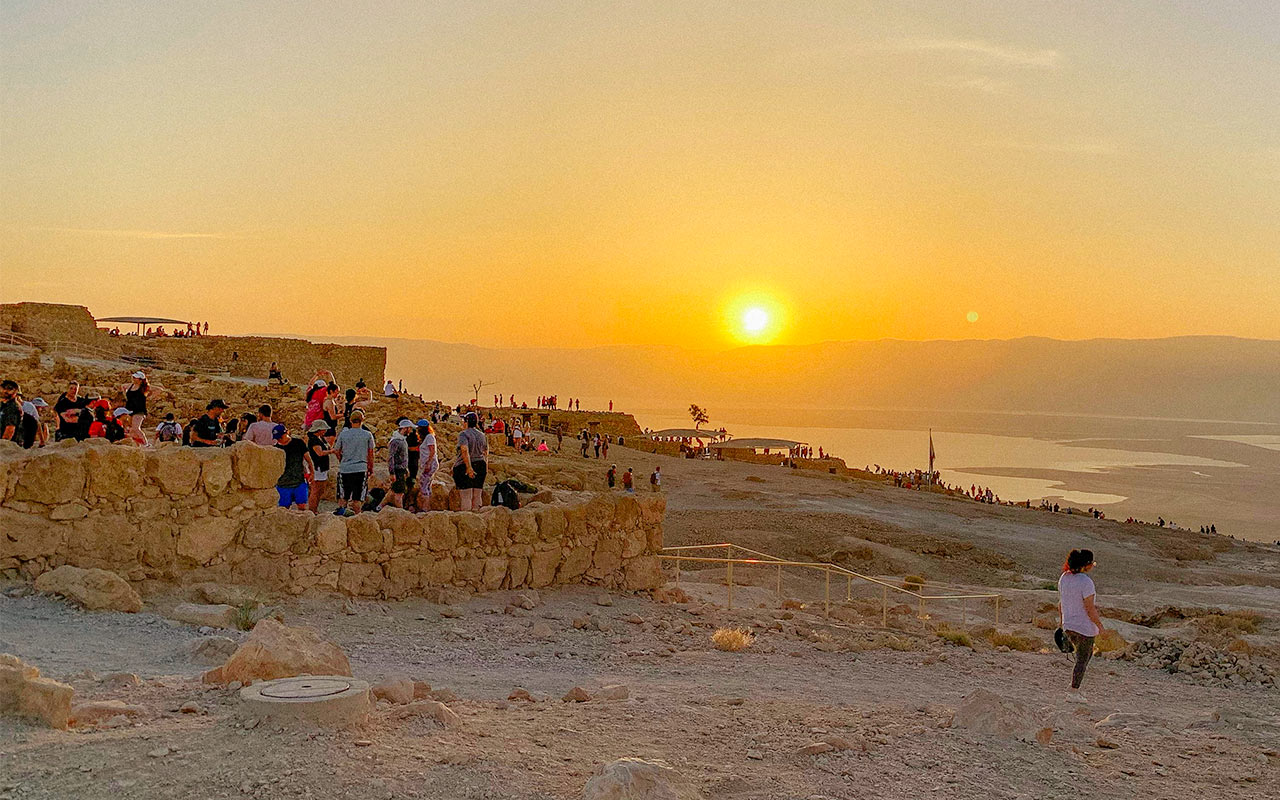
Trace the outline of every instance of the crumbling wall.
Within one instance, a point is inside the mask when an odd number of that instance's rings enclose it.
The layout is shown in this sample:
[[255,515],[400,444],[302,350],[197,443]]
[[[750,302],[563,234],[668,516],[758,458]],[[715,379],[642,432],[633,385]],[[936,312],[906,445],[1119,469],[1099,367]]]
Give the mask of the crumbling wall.
[[63,564],[112,570],[131,581],[227,581],[297,594],[312,589],[373,597],[404,597],[445,585],[484,590],[584,583],[634,590],[658,587],[663,580],[657,555],[662,546],[663,495],[564,493],[518,510],[488,507],[477,513],[436,511],[418,515],[395,508],[348,518],[278,508],[274,484],[283,467],[283,453],[243,441],[230,448],[185,448],[170,444],[145,450],[93,440],[28,451],[0,443],[0,571],[31,578]]
[[147,340],[147,344],[169,363],[216,364],[227,369],[232,376],[267,378],[271,362],[276,362],[286,379],[298,384],[305,382],[319,369],[331,370],[339,384],[346,388],[363,379],[380,396],[385,373],[386,349],[379,347],[315,343],[301,339],[269,337],[229,336],[202,336],[191,338],[159,338]]

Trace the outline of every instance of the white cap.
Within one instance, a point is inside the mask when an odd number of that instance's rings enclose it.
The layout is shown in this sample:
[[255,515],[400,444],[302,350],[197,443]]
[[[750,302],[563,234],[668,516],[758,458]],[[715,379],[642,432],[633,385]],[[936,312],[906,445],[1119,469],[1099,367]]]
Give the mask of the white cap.
[[132,375],[133,378],[141,379],[145,379],[145,373],[140,370],[139,371],[135,371]]
[[313,385],[317,388],[326,386],[325,381],[321,379],[317,379]]
[[131,412],[127,408],[123,407],[118,407],[113,412],[113,416],[120,417],[126,415],[131,415]]
[[48,407],[48,403],[38,396],[31,401],[32,405],[38,408]]
[[414,422],[411,421],[407,418],[400,418],[397,423],[397,427],[401,428],[412,427],[416,427]]

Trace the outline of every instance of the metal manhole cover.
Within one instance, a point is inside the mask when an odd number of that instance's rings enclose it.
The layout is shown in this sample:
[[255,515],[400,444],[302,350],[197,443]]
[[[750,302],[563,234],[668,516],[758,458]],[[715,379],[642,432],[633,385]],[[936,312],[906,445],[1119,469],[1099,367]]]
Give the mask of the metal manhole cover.
[[264,697],[283,699],[315,699],[340,694],[350,689],[352,685],[350,681],[333,678],[301,678],[294,680],[282,681],[263,688],[260,693]]

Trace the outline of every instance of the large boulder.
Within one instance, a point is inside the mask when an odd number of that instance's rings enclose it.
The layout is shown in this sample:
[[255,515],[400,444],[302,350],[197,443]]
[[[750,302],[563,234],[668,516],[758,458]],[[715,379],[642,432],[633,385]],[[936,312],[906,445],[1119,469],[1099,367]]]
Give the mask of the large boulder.
[[322,638],[316,630],[308,627],[289,627],[269,617],[257,623],[247,640],[236,650],[223,666],[206,673],[205,680],[211,683],[229,683],[235,680],[245,684],[260,680],[269,680],[307,674],[312,675],[351,675],[351,667],[345,654],[339,646]]
[[686,777],[662,761],[633,758],[624,758],[599,766],[583,788],[583,800],[702,800],[703,796]]
[[39,670],[10,654],[0,654],[0,715],[14,716],[36,723],[59,729],[66,729],[69,721],[73,691],[71,686],[40,676]]
[[1019,702],[985,689],[977,689],[966,696],[952,718],[951,727],[966,729],[979,734],[1028,740],[1034,739],[1037,732],[1041,727],[1026,706]]
[[41,592],[61,595],[89,610],[112,610],[132,613],[141,611],[143,606],[140,596],[125,580],[115,573],[100,569],[84,569],[69,565],[64,565],[36,577],[35,586]]
[[235,476],[241,485],[247,488],[261,489],[274,487],[284,469],[284,452],[276,447],[265,447],[246,441],[236,443],[230,448]]

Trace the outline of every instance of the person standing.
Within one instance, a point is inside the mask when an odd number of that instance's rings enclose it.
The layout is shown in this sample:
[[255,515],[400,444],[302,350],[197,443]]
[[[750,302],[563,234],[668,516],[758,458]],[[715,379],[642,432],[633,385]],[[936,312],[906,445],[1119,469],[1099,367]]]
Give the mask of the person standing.
[[128,434],[131,439],[141,445],[147,445],[147,439],[142,428],[147,412],[147,398],[151,392],[151,388],[146,378],[145,373],[140,370],[131,374],[131,383],[127,386],[123,387],[125,399],[125,406],[129,411],[131,416]]
[[82,412],[88,405],[88,399],[79,395],[80,385],[75,381],[71,381],[66,391],[61,394],[56,401],[53,408],[58,421],[54,436],[55,441],[73,438],[77,440],[82,440],[87,437],[87,425],[82,422]]
[[279,498],[279,506],[283,508],[296,507],[297,511],[308,509],[309,489],[308,481],[314,470],[307,445],[301,440],[290,436],[286,426],[282,424],[275,424],[272,431],[274,446],[284,451],[285,461],[284,469],[276,485]]
[[439,467],[437,440],[429,419],[424,418],[417,421],[419,444],[419,472],[417,477],[418,493],[417,507],[420,512],[429,510],[431,487],[434,476]]
[[157,426],[156,430],[157,440],[160,442],[174,442],[183,439],[183,428],[181,424],[177,422],[174,414],[170,412],[165,415],[162,422]]
[[[351,516],[360,513],[365,497],[367,482],[373,471],[375,442],[371,433],[363,428],[364,412],[356,408],[351,414],[349,427],[345,427],[338,435],[334,450],[339,459],[338,491],[339,506],[334,513],[339,516]],[[354,511],[347,508],[353,506]]]
[[1087,549],[1073,550],[1069,554],[1058,582],[1061,627],[1075,657],[1071,681],[1071,690],[1067,696],[1070,701],[1083,703],[1088,701],[1080,690],[1086,669],[1093,652],[1095,638],[1101,634],[1104,628],[1096,606],[1096,589],[1089,573],[1095,566],[1093,552]]
[[462,512],[478,510],[482,504],[482,493],[487,470],[488,441],[486,437],[479,429],[479,416],[474,412],[468,412],[465,416],[466,427],[458,433],[457,452],[452,469],[452,476],[459,493]]
[[397,431],[391,435],[388,445],[388,471],[391,481],[389,505],[398,508],[403,508],[408,479],[409,455],[407,435],[414,427],[413,423],[407,418],[401,418],[397,423]]
[[656,492],[661,491],[661,477],[660,466],[656,466],[650,477],[651,491]]
[[40,418],[40,410],[49,405],[41,398],[37,397],[30,401],[26,401],[21,404],[23,415],[22,419],[21,446],[27,450],[36,446],[43,447],[47,444],[48,436],[47,427]]
[[616,464],[612,464],[606,474],[607,485],[609,489],[614,489],[616,485],[616,473],[617,469]]
[[243,438],[261,446],[270,447],[276,444],[274,437],[274,430],[277,424],[272,420],[273,408],[268,404],[263,404],[258,408],[256,420],[247,427]]
[[626,471],[623,475],[623,487],[626,493],[634,493],[634,476],[632,467],[628,467]]
[[220,420],[222,414],[228,407],[222,399],[214,399],[207,404],[206,412],[191,423],[188,428],[189,433],[188,440],[191,447],[214,447],[222,445],[223,430]]
[[596,459],[600,459],[601,442],[601,438],[599,434],[595,434],[592,442],[594,451],[594,455]]
[[308,492],[307,508],[313,512],[317,512],[319,503],[327,493],[329,482],[330,456],[334,451],[329,448],[329,442],[326,436],[329,430],[327,423],[322,418],[311,422],[307,432],[307,445],[313,468],[311,479],[311,486]]

